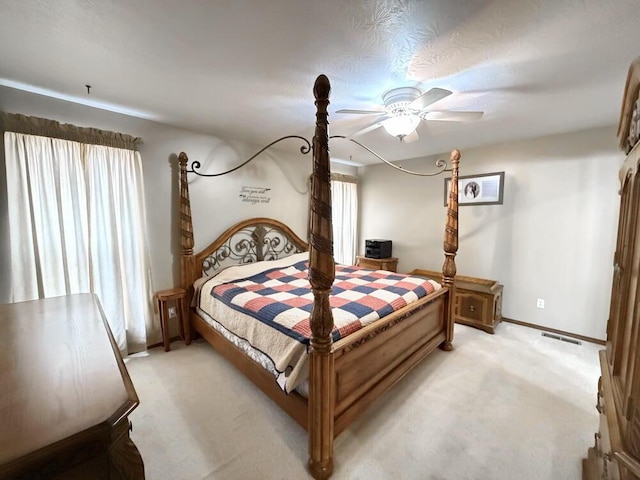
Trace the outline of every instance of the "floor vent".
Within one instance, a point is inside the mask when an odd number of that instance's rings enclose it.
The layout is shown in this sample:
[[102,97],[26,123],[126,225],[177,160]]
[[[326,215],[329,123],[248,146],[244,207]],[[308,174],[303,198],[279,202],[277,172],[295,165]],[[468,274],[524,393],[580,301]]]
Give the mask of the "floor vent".
[[583,343],[578,340],[546,332],[542,332],[542,336],[569,343],[577,345],[583,345],[581,344]]

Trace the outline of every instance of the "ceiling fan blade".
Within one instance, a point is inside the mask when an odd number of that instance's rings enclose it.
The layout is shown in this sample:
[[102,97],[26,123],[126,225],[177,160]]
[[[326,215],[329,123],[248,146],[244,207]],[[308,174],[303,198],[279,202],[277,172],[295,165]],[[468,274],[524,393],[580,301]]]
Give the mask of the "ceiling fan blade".
[[349,138],[350,138],[364,134],[374,130],[382,126],[382,122],[378,121],[356,132],[348,137]]
[[413,131],[413,132],[408,135],[407,135],[402,138],[402,142],[405,143],[411,143],[418,140],[419,138],[419,136],[416,130]]
[[446,121],[462,122],[467,121],[472,121],[480,119],[483,115],[484,112],[478,111],[431,111],[425,112],[422,116],[425,120]]
[[342,110],[338,110],[334,113],[349,114],[358,114],[367,115],[371,114],[382,115],[386,113],[385,111],[362,110],[353,109],[340,109]]
[[431,89],[423,94],[415,100],[409,104],[408,108],[419,111],[432,104],[452,94],[452,92],[448,90],[435,87]]

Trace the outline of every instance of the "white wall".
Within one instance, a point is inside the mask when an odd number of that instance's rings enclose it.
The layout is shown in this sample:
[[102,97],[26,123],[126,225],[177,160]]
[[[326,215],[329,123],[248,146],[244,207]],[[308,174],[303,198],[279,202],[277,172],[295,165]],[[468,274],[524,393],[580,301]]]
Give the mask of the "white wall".
[[[460,207],[460,243],[457,260],[459,274],[499,280],[504,286],[503,313],[505,317],[604,340],[608,313],[619,200],[617,173],[625,155],[617,149],[615,129],[610,127],[462,151],[460,175],[505,171],[504,205]],[[361,168],[360,247],[364,252],[364,238],[387,238],[393,240],[393,255],[399,257],[399,272],[420,268],[440,270],[443,262],[442,243],[446,210],[443,204],[444,182],[442,176],[429,178],[409,176],[383,165]],[[401,162],[405,168],[424,172],[430,170],[427,158]],[[537,297],[545,299],[545,309],[536,308]],[[447,153],[438,158],[449,158]]]
[[[235,141],[228,141],[214,136],[192,132],[150,121],[71,103],[0,86],[0,110],[47,118],[84,127],[93,127],[142,137],[144,143],[140,150],[142,155],[147,211],[147,226],[154,291],[178,285],[180,244],[177,228],[178,181],[176,163],[177,155],[184,150],[191,160],[200,160],[203,165],[202,171],[216,173],[241,163],[262,148]],[[223,177],[205,178],[190,175],[190,190],[196,252],[204,248],[226,229],[237,222],[252,217],[271,217],[282,221],[289,226],[302,238],[306,238],[308,209],[307,180],[311,170],[311,156],[273,150],[257,158],[242,169]],[[4,148],[1,148],[2,164],[0,182],[3,186],[0,197],[0,267],[4,273],[9,271],[8,251],[8,222],[6,216],[6,186],[4,163]],[[271,199],[268,204],[248,204],[241,201],[239,194],[242,185],[269,187]],[[7,273],[0,277],[0,303],[9,301],[10,285]],[[338,165],[334,169],[343,173],[354,174],[356,169]],[[159,342],[159,330],[150,334],[149,343]],[[257,119],[253,128],[260,128]]]
[[[499,171],[506,171],[505,200],[502,206],[465,206],[460,209],[460,248],[457,261],[460,274],[496,279],[505,285],[503,310],[506,317],[598,338],[604,338],[608,306],[617,213],[617,170],[624,156],[616,147],[614,128],[607,128],[462,151],[461,175]],[[258,147],[24,92],[0,86],[0,109],[8,112],[34,115],[79,125],[116,131],[143,137],[142,153],[148,215],[147,226],[155,290],[177,285],[179,245],[176,226],[177,184],[175,157],[182,150],[193,160],[200,160],[207,171],[216,172],[238,163],[257,151]],[[233,174],[218,178],[193,178],[190,183],[196,250],[202,249],[229,225],[252,216],[270,216],[284,221],[304,239],[307,221],[306,179],[311,170],[311,157],[274,151]],[[442,176],[431,178],[412,177],[382,165],[361,169],[360,229],[361,251],[366,238],[391,238],[394,242],[394,255],[400,257],[400,271],[418,268],[440,269],[443,261],[442,246],[444,216]],[[241,185],[270,186],[272,201],[266,205],[242,204],[238,195]],[[6,188],[0,193],[0,270],[8,272],[8,227],[6,219]],[[405,167],[426,172],[428,165],[424,159],[402,162]],[[8,300],[8,275],[0,275],[0,302]],[[547,302],[543,311],[534,307],[538,296]],[[334,165],[334,170],[353,175],[352,168]],[[4,185],[4,172],[1,168],[0,183]],[[149,340],[158,341],[157,330]]]

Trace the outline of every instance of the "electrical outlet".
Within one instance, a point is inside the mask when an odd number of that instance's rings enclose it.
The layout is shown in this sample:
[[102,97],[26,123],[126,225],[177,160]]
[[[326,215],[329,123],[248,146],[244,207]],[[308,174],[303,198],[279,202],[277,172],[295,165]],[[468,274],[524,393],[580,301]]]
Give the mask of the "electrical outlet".
[[169,318],[173,318],[177,316],[177,311],[175,305],[174,307],[170,307],[168,308],[168,312]]
[[544,309],[545,304],[545,300],[541,298],[538,298],[537,301],[537,308]]

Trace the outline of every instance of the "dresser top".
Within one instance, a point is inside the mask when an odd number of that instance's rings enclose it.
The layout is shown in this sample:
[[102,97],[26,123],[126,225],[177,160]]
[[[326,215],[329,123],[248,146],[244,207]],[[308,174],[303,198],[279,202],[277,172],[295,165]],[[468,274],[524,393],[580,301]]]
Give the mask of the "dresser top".
[[97,299],[91,294],[78,294],[40,300],[0,305],[0,466],[46,446],[105,423],[113,425],[120,421],[138,405],[137,396]]

